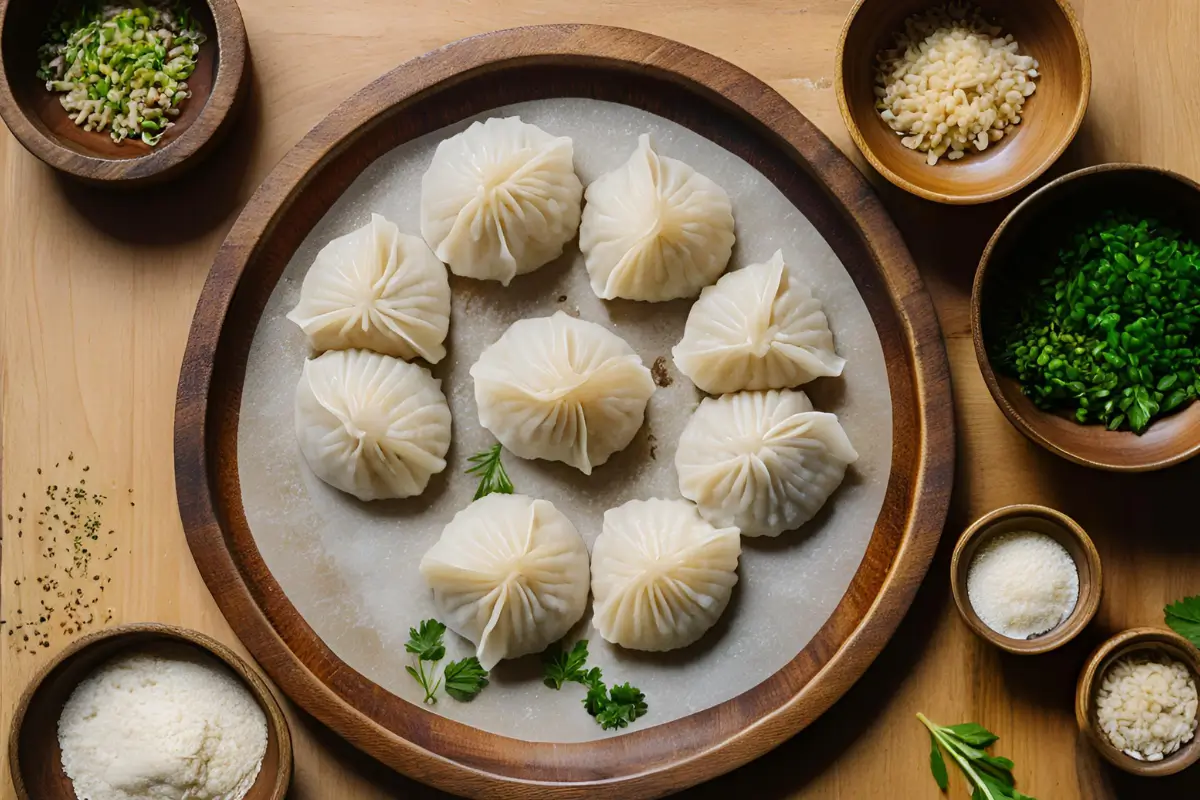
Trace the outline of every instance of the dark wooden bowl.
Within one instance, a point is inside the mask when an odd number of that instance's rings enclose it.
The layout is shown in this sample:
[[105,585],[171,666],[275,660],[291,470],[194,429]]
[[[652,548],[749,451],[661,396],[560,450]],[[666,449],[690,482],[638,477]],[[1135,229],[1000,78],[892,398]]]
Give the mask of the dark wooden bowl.
[[49,20],[58,3],[47,0],[0,0],[0,115],[19,142],[35,156],[56,169],[90,183],[128,187],[162,181],[201,161],[229,130],[249,88],[248,44],[244,25],[236,0],[186,0],[208,37],[199,52],[197,69],[187,81],[193,94],[181,107],[182,112],[155,148],[138,141],[113,142],[108,132],[87,132],[75,125],[59,102],[59,95],[47,91],[36,74],[38,67],[37,51]]
[[1175,774],[1200,760],[1200,736],[1196,736],[1174,753],[1157,762],[1140,761],[1115,748],[1099,726],[1095,705],[1096,697],[1107,669],[1116,659],[1133,652],[1148,650],[1164,654],[1186,665],[1189,669],[1196,684],[1200,689],[1200,652],[1185,638],[1169,630],[1146,627],[1123,631],[1103,643],[1090,657],[1078,680],[1075,703],[1077,725],[1091,743],[1108,762],[1129,773],[1145,777],[1160,777]]
[[[1005,651],[1020,655],[1042,654],[1056,649],[1071,640],[1089,624],[1098,609],[1102,591],[1102,573],[1099,555],[1087,534],[1074,520],[1058,511],[1039,505],[1010,505],[990,512],[969,526],[958,541],[952,556],[951,571],[952,592],[960,614],[976,634]],[[1056,627],[1044,634],[1030,639],[1017,639],[1005,636],[989,628],[979,617],[971,605],[967,589],[967,578],[970,565],[979,548],[996,535],[1019,530],[1043,533],[1055,539],[1069,552],[1075,563],[1079,579],[1078,600],[1072,613]]]
[[988,389],[1010,422],[1027,437],[1056,454],[1081,465],[1118,472],[1152,471],[1180,463],[1200,452],[1200,404],[1194,403],[1155,421],[1140,435],[1127,431],[1108,431],[1103,425],[1079,425],[1071,416],[1039,410],[1022,392],[1017,380],[993,371],[985,343],[989,318],[997,300],[1039,278],[1038,270],[1045,267],[1073,230],[1108,209],[1129,209],[1135,213],[1153,216],[1184,231],[1192,240],[1200,240],[1200,184],[1167,170],[1132,164],[1105,164],[1069,173],[1034,192],[1005,218],[984,250],[975,276],[971,304],[972,331],[977,359]]
[[874,93],[877,53],[893,45],[893,38],[905,18],[944,0],[858,0],[843,28],[837,48],[835,86],[840,111],[850,135],[869,163],[890,182],[923,198],[947,204],[974,204],[992,201],[1018,191],[1043,173],[1062,153],[1078,131],[1088,104],[1091,82],[1091,62],[1083,30],[1067,0],[977,0],[976,5],[1017,39],[1021,53],[1034,56],[1040,64],[1036,90],[1025,104],[1021,122],[1013,132],[981,153],[971,152],[957,162],[942,158],[935,166],[927,166],[925,154],[903,147],[900,135],[891,130],[876,110]]
[[102,663],[119,653],[165,642],[178,643],[195,648],[224,664],[244,682],[266,715],[268,736],[267,748],[258,777],[246,796],[246,800],[284,800],[290,784],[293,759],[290,731],[280,707],[262,678],[238,655],[217,641],[195,631],[157,623],[139,623],[112,627],[86,636],[71,644],[37,675],[21,696],[14,715],[9,738],[9,767],[19,800],[76,800],[74,789],[62,766],[57,727],[62,708],[76,687]]

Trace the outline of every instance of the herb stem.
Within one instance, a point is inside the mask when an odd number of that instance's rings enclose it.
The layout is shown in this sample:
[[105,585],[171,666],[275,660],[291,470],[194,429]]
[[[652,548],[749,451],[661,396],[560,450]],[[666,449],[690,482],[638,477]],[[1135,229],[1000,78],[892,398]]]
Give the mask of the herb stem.
[[997,800],[979,775],[975,771],[968,761],[963,758],[954,745],[939,727],[926,718],[923,713],[919,712],[915,715],[921,723],[927,728],[942,747],[959,766],[971,781],[975,788],[982,793],[984,800]]

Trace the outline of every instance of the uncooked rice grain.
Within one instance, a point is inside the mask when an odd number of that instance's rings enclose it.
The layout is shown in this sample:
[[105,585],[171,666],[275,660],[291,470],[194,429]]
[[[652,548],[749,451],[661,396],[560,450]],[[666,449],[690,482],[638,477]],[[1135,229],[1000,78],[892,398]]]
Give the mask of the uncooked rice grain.
[[934,166],[943,155],[954,161],[970,150],[982,151],[1002,138],[1011,126],[1021,123],[1024,101],[1035,92],[1039,64],[1033,57],[1018,54],[1019,46],[1011,34],[1003,35],[1000,28],[989,24],[978,10],[963,3],[950,3],[907,18],[903,32],[897,34],[894,48],[878,54],[876,77],[876,108],[890,128],[905,137],[900,141],[907,147],[927,154],[927,163]]

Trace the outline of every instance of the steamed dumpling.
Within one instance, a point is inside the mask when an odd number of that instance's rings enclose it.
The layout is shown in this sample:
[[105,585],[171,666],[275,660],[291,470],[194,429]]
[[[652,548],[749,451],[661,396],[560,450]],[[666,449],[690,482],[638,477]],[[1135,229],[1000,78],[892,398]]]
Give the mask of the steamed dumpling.
[[634,500],[605,512],[602,532],[592,548],[592,590],[594,598],[594,625],[604,639],[629,649],[663,651],[684,647],[696,641],[713,626],[726,608],[738,578],[736,571],[741,550],[738,529],[730,527],[716,528],[700,517],[695,506],[683,500]]
[[731,202],[722,188],[681,161],[656,155],[648,135],[641,135],[637,149],[627,163],[588,186],[580,234],[580,244],[595,293],[603,299],[623,298],[646,301],[661,301],[696,296],[704,286],[712,284],[726,268],[735,239]]
[[443,344],[447,334],[452,300],[445,267],[420,238],[400,233],[396,225],[374,213],[370,224],[334,240],[321,249],[303,281],[299,304],[286,316],[305,331],[314,350],[366,349],[407,360],[418,357],[437,364],[446,354]]
[[573,169],[573,145],[570,137],[555,137],[513,116],[476,122],[464,131],[440,143],[421,185],[421,231],[427,243],[455,274],[470,278],[496,280],[507,286],[514,276],[530,272],[561,255],[564,245],[574,236],[580,223],[582,186]]
[[424,368],[387,356],[363,350],[330,351],[306,362],[295,395],[295,424],[300,449],[311,470],[325,482],[362,500],[411,497],[424,491],[432,475],[443,471],[451,437],[451,414],[439,382]]
[[703,391],[713,394],[750,390],[791,388],[823,376],[840,376],[846,362],[834,352],[833,336],[820,302],[814,298],[810,289],[796,278],[785,265],[780,250],[769,261],[726,274],[713,286],[705,289],[689,313],[683,339],[672,351],[676,366]]
[[523,458],[562,461],[587,474],[627,446],[643,423],[646,406],[656,386],[642,360],[624,340],[599,325],[558,312],[551,317],[527,319],[516,322],[497,341],[486,349],[471,369],[480,421],[508,450]]
[[733,393],[703,400],[681,435],[675,460],[682,496],[696,502],[703,517],[716,526],[737,526],[745,536],[773,536],[798,527],[812,518],[841,483],[848,465],[859,458],[834,414],[816,412],[805,394],[797,390]]
[[439,617],[453,630],[476,644],[478,660],[488,670],[501,660],[541,651],[563,637],[584,613],[588,592],[589,563],[587,547],[572,523],[548,501],[517,495],[489,494],[457,513],[419,564],[421,573],[432,590]]

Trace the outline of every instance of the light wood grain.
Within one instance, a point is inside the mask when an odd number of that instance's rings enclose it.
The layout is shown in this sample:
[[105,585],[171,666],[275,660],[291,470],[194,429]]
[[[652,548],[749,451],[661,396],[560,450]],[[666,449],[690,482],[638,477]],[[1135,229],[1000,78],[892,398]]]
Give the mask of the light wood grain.
[[[73,451],[114,495],[133,487],[136,507],[112,505],[110,517],[123,550],[110,564],[115,621],[156,620],[190,626],[235,644],[189,556],[178,518],[172,470],[172,417],[176,381],[192,311],[213,255],[241,204],[284,152],[343,99],[401,61],[463,36],[517,24],[582,21],[623,25],[667,36],[731,60],[779,90],[845,150],[853,148],[840,122],[832,90],[833,51],[850,0],[621,0],[595,5],[552,0],[456,2],[445,0],[242,0],[256,71],[255,94],[245,119],[212,161],[166,194],[138,196],[118,210],[109,195],[64,184],[5,133],[0,134],[0,300],[3,509],[10,514],[24,492],[41,491],[46,483],[34,470]],[[935,296],[950,356],[959,430],[959,466],[951,523],[929,578],[891,645],[845,698],[805,733],[752,764],[687,796],[716,799],[737,791],[763,798],[937,798],[926,764],[928,742],[912,715],[919,709],[938,722],[979,721],[1002,735],[996,750],[1015,759],[1022,790],[1044,800],[1194,796],[1200,786],[1197,770],[1147,783],[1111,770],[1077,735],[1072,706],[1075,680],[1091,647],[1122,627],[1160,623],[1163,602],[1200,590],[1200,552],[1189,507],[1200,475],[1196,462],[1153,475],[1104,475],[1055,459],[1013,430],[988,395],[975,363],[967,311],[972,272],[988,236],[1019,196],[989,207],[945,208],[911,198],[873,177]],[[1061,651],[1030,659],[1002,654],[971,635],[950,601],[948,565],[954,534],[986,510],[1011,502],[1036,502],[1062,508],[1090,532],[1105,566],[1105,595],[1093,627]],[[1053,172],[1102,160],[1145,160],[1200,179],[1200,143],[1190,134],[1200,122],[1200,61],[1194,57],[1200,1],[1088,0],[1076,4],[1091,44],[1094,72],[1092,103],[1080,135]],[[289,710],[297,749],[294,799],[438,797],[374,764],[303,717]],[[34,593],[12,581],[37,572],[37,556],[2,517],[5,538],[0,601],[5,616]],[[6,640],[0,646],[0,731],[26,681],[49,656],[18,655]],[[133,217],[143,226],[135,236],[114,236],[113,225]],[[194,207],[190,223],[176,226],[169,210],[184,202]]]

